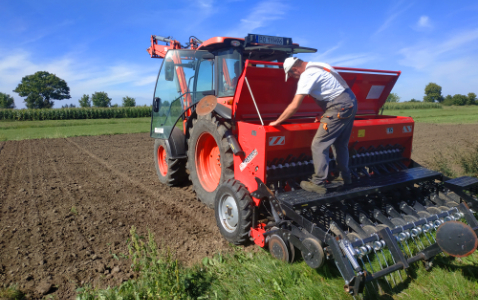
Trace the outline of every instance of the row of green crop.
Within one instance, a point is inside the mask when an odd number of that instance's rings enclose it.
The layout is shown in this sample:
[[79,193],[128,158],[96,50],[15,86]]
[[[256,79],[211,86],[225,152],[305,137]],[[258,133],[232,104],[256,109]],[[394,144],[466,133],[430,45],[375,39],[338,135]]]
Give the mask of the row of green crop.
[[436,108],[437,109],[441,109],[442,107],[443,106],[439,103],[423,102],[403,102],[391,103],[389,102],[384,104],[383,109],[388,110],[393,110],[414,109],[432,109]]
[[151,116],[151,107],[144,106],[140,107],[121,107],[99,108],[74,108],[52,109],[28,109],[14,110],[10,109],[0,110],[0,120],[15,120],[19,121],[38,120],[57,120],[80,119],[99,119],[122,118],[130,118],[147,117]]

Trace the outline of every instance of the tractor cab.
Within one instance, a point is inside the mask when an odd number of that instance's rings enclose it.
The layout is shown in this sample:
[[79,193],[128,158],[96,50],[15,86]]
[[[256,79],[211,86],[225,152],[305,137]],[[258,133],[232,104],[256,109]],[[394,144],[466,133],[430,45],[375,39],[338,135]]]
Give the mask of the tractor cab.
[[[311,48],[301,47],[297,44],[293,44],[291,38],[275,37],[250,34],[245,38],[217,37],[206,40],[194,49],[172,49],[168,46],[161,49],[155,44],[148,50],[152,57],[164,57],[163,62],[158,75],[154,94],[151,130],[151,138],[168,139],[175,126],[183,127],[179,119],[187,119],[193,112],[196,104],[205,96],[212,95],[218,98],[218,103],[229,105],[235,93],[239,77],[243,71],[245,60],[251,60],[273,62],[282,62],[292,54],[301,53],[313,53],[318,50]],[[267,67],[279,68],[279,66],[269,66]],[[175,45],[173,41],[169,40],[170,44]]]

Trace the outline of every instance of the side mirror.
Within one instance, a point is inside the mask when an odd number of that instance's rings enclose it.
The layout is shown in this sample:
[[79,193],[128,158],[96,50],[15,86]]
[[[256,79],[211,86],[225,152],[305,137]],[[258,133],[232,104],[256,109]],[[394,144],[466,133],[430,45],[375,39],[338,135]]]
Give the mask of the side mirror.
[[165,72],[165,80],[168,81],[173,81],[174,79],[174,62],[171,60],[166,60],[164,64]]
[[161,103],[161,99],[159,97],[155,97],[153,101],[153,111],[157,113],[158,112],[159,112],[160,105]]

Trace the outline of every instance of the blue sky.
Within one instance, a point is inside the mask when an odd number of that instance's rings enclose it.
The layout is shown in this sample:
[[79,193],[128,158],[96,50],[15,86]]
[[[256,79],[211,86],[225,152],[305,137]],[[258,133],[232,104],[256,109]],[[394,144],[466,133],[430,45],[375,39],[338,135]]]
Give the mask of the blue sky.
[[102,91],[107,92],[114,103],[120,104],[123,96],[135,97],[139,105],[151,103],[156,76],[161,63],[161,59],[151,59],[146,51],[152,34],[173,37],[183,43],[192,35],[204,40],[216,36],[244,37],[249,33],[292,37],[293,41],[307,47],[317,48],[319,52],[300,56],[305,60],[322,61],[337,66],[392,70],[401,70],[402,74],[393,91],[404,101],[423,98],[425,85],[432,81],[442,86],[444,95],[478,93],[478,1],[286,1],[278,0],[248,1],[244,0],[146,1],[98,0],[94,1],[46,0],[38,1],[0,0],[0,91],[14,96],[17,108],[24,108],[23,99],[13,92],[22,77],[42,70],[50,72],[67,81],[70,88],[71,100],[55,101],[55,107],[71,103],[78,105],[78,100],[82,95]]

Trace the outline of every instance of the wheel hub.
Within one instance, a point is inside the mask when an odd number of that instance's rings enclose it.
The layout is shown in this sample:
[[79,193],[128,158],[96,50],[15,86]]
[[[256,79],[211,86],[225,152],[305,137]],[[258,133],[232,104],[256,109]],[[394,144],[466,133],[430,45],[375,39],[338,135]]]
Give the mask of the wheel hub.
[[236,230],[238,222],[238,210],[235,199],[230,195],[225,195],[219,199],[219,215],[223,225],[224,229],[229,232],[233,232]]
[[162,176],[166,176],[168,171],[167,154],[165,149],[163,146],[159,146],[157,152],[158,161],[157,161],[160,172]]
[[199,181],[204,189],[209,192],[213,192],[219,184],[221,176],[221,170],[220,151],[218,146],[213,136],[207,132],[203,132],[199,137],[197,141],[195,152],[196,160],[196,169]]

